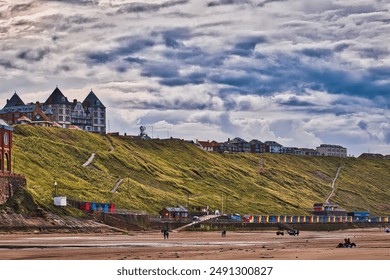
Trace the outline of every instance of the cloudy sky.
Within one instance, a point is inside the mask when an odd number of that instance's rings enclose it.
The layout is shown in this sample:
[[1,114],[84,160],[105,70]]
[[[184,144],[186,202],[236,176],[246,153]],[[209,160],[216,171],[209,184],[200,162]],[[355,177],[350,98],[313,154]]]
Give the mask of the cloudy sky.
[[363,151],[390,154],[390,2],[386,0],[175,0],[62,0],[0,0],[0,107],[16,91],[25,102],[45,101],[57,85],[68,98],[83,100],[92,88],[108,109],[109,131],[138,135],[140,125],[145,125],[150,136],[164,138],[169,136],[190,139],[225,141],[236,136],[246,139],[273,140],[283,145],[313,148],[322,143],[337,144],[347,147],[349,154],[359,156]]

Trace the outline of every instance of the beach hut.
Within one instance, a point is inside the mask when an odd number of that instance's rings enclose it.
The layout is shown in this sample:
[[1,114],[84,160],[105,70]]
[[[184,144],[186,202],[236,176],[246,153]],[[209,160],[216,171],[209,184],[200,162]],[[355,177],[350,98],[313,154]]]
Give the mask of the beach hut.
[[97,210],[97,203],[95,202],[90,202],[90,210],[94,211]]
[[115,211],[115,204],[109,204],[109,211],[110,213],[114,213]]
[[90,202],[80,202],[80,204],[79,209],[87,211],[91,210],[91,206]]
[[252,215],[248,214],[245,214],[243,217],[243,221],[244,223],[248,223],[252,221]]
[[259,223],[261,220],[261,215],[254,215],[254,221],[255,223]]
[[163,208],[160,212],[160,215],[164,218],[176,220],[187,220],[188,218],[188,213],[187,209],[181,206],[176,206],[178,207],[167,207]]

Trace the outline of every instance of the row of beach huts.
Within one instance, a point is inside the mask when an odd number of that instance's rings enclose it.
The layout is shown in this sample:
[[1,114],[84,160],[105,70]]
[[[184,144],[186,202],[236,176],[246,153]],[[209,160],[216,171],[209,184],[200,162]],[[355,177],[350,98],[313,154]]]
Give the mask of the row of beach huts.
[[[377,217],[371,216],[369,212],[348,212],[347,215],[267,215],[261,215],[247,214],[243,215],[235,214],[227,214],[221,215],[215,220],[217,221],[224,222],[260,223],[335,223],[368,222],[379,222],[388,223],[390,220],[390,216],[383,216]],[[116,213],[117,210],[114,203],[88,202],[84,201],[68,200],[68,204],[81,210],[88,211],[95,211],[107,213]],[[181,206],[177,207],[165,207],[160,213],[163,219],[185,222],[191,221],[193,217],[184,207]],[[199,215],[200,213],[195,214]]]
[[335,223],[358,222],[389,222],[390,217],[372,217],[346,216],[300,216],[278,215],[245,215],[242,217],[238,215],[231,215],[229,220],[234,221],[248,223]]

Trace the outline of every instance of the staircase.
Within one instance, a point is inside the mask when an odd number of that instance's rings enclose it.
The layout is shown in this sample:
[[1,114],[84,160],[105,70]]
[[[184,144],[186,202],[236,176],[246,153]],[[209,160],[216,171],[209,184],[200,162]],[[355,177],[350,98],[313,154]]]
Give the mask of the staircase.
[[175,229],[174,231],[180,231],[192,226],[203,222],[209,220],[219,217],[221,215],[205,215],[207,216],[203,216],[199,217],[199,220],[195,221],[192,222],[181,227]]

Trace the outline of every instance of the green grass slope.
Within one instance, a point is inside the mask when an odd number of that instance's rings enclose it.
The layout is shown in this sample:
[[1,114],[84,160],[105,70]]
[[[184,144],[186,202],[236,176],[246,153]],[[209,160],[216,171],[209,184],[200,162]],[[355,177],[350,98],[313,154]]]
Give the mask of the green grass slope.
[[[152,140],[148,141],[110,136],[103,136],[81,131],[53,128],[34,127],[21,125],[15,127],[13,156],[14,172],[25,175],[28,183],[27,189],[38,205],[53,211],[59,211],[53,204],[54,181],[58,181],[58,193],[79,200],[115,203],[117,208],[145,210],[151,214],[157,214],[164,206],[187,205],[209,205],[211,209],[221,209],[223,204],[224,211],[240,213],[287,214],[304,214],[316,202],[324,202],[331,190],[331,184],[339,165],[343,164],[339,178],[336,183],[336,192],[332,200],[348,210],[370,210],[373,214],[384,215],[390,214],[390,161],[382,160],[368,160],[268,154],[224,154],[204,152],[192,144],[176,140]],[[82,167],[93,152],[97,155],[89,167]],[[264,160],[265,173],[259,175],[260,157]],[[125,179],[115,193],[110,193],[119,179]],[[113,152],[109,146],[114,146]]]

